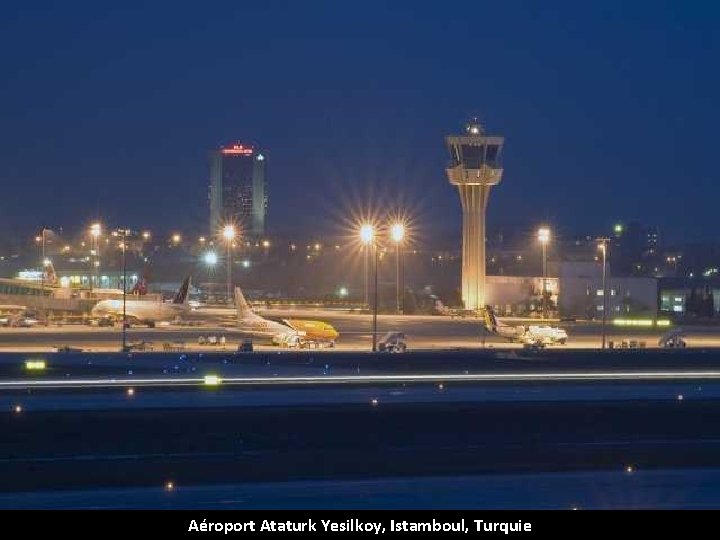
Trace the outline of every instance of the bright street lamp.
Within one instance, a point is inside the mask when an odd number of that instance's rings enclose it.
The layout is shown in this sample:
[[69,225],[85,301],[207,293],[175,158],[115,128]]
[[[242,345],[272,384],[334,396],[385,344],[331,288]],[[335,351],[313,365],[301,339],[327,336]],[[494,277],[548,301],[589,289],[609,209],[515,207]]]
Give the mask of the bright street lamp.
[[405,225],[400,222],[396,222],[391,225],[390,234],[392,240],[396,246],[396,311],[399,315],[402,312],[401,307],[401,284],[400,273],[401,267],[400,263],[401,251],[401,245],[405,235]]
[[543,274],[542,293],[542,301],[543,319],[547,318],[548,307],[547,280],[547,246],[551,237],[550,229],[546,227],[542,227],[538,229],[537,237],[542,247],[542,270]]
[[372,224],[366,223],[361,225],[359,234],[361,242],[365,247],[365,304],[369,305],[369,250],[375,235],[375,230]]
[[130,233],[129,229],[120,229],[122,230],[116,231],[118,235],[121,235],[123,240],[120,244],[122,251],[122,269],[123,279],[122,277],[123,291],[122,304],[123,308],[122,325],[122,341],[121,348],[122,352],[127,352],[128,349],[127,344],[127,316],[126,309],[127,287],[127,260],[126,256],[127,246],[127,238]]
[[373,309],[372,332],[373,340],[372,347],[372,351],[375,352],[377,348],[377,327],[378,275],[378,251],[377,246],[374,241],[375,237],[375,229],[373,225],[368,223],[361,224],[359,233],[360,239],[365,248],[365,298],[366,304],[369,304],[369,284],[368,280],[369,268],[369,252],[372,245],[374,253],[374,290]]
[[223,238],[228,241],[232,241],[235,237],[236,235],[236,231],[234,226],[230,224],[229,224],[225,226],[224,227],[222,233]]
[[364,245],[370,245],[374,238],[375,234],[375,230],[372,224],[364,223],[360,228],[360,239]]
[[403,239],[405,235],[405,227],[403,223],[396,223],[392,224],[391,229],[391,237],[393,241],[399,244]]
[[[373,306],[372,333],[373,339],[372,350],[374,353],[377,349],[377,323],[378,301],[378,266],[379,252],[376,235],[376,228],[371,224],[365,223],[360,226],[359,233],[360,240],[366,249],[365,255],[366,265],[366,303],[369,303],[368,282],[368,263],[369,251],[372,246],[374,254],[374,271],[373,275],[374,283]],[[400,247],[405,236],[405,225],[400,222],[393,222],[387,230],[389,239],[396,243],[397,262],[396,271],[397,284],[396,297],[396,308],[400,313]]]

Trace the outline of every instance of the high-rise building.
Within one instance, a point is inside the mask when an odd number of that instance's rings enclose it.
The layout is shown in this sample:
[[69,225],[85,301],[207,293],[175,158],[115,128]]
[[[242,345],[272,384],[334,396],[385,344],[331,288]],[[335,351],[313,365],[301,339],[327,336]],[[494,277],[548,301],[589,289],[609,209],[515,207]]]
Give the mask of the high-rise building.
[[241,225],[245,234],[256,237],[264,236],[267,205],[266,176],[266,157],[252,146],[236,143],[210,152],[210,233],[220,230],[225,223],[231,222]]

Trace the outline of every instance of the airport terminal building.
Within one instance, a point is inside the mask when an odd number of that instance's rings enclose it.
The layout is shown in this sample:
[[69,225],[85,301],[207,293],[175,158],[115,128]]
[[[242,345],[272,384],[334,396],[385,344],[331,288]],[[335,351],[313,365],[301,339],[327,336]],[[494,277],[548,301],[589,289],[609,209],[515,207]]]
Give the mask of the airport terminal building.
[[[602,266],[596,262],[564,262],[559,264],[557,275],[546,279],[545,289],[549,294],[552,306],[556,306],[555,314],[564,317],[587,319],[597,319],[602,317],[603,307],[603,291]],[[640,316],[655,316],[658,310],[658,285],[656,277],[615,277],[609,270],[606,278],[608,311],[607,317]],[[539,312],[542,298],[543,284],[543,277],[505,276],[487,276],[488,302],[499,315],[516,315],[521,316]]]

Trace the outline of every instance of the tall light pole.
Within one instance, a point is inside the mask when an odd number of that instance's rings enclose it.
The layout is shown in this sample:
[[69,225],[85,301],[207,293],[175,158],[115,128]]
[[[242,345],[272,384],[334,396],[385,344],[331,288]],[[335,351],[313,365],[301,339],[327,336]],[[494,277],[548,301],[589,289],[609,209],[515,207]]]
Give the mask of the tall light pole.
[[607,244],[608,238],[601,238],[598,247],[602,253],[602,287],[603,293],[602,326],[602,349],[606,349],[606,325],[607,303]]
[[233,224],[229,224],[224,226],[222,233],[222,235],[226,242],[227,246],[227,253],[226,298],[227,303],[231,303],[231,279],[232,269],[231,265],[232,251],[232,244],[236,234],[236,230]]
[[365,293],[365,304],[369,306],[369,255],[370,245],[372,244],[375,232],[372,224],[365,223],[360,226],[360,239],[364,247],[364,253],[365,267],[364,271]]
[[97,254],[98,250],[98,239],[100,236],[102,231],[100,223],[95,223],[90,226],[91,244],[91,258],[92,270],[90,278],[90,291],[93,292],[93,282],[97,275],[97,269],[99,265]]
[[122,261],[123,283],[123,306],[122,329],[122,346],[121,351],[126,353],[127,347],[127,330],[126,307],[127,284],[126,280],[127,274],[126,253],[127,245],[127,236],[129,231],[126,229],[122,229],[119,231],[122,236],[122,241],[121,245],[122,251]]
[[[373,247],[374,251],[374,289],[373,308],[372,331],[372,351],[376,353],[377,347],[377,328],[378,272],[378,256],[377,247],[375,243],[375,229],[372,224],[365,223],[360,228],[360,239],[365,247],[366,253],[366,264],[370,248]],[[367,270],[366,272],[366,285],[367,283]],[[368,295],[366,286],[366,299]]]
[[[49,265],[49,262],[46,258],[46,232],[49,230],[44,226],[41,231],[41,237],[40,235],[41,245],[41,297],[40,301],[41,309],[45,310],[44,309],[45,305],[45,275],[46,269]],[[45,314],[43,311],[43,317]]]
[[41,231],[40,241],[41,245],[41,290],[44,296],[45,277],[46,259],[45,251],[46,247],[46,239],[45,235],[47,228],[43,227]]
[[538,229],[537,236],[542,248],[542,270],[543,274],[542,291],[542,301],[543,319],[546,319],[548,315],[547,280],[547,247],[551,236],[550,229],[546,227],[542,227]]
[[391,225],[391,237],[396,246],[396,311],[399,315],[402,311],[401,308],[401,289],[400,268],[401,244],[405,235],[405,225],[400,222],[396,222]]
[[374,281],[373,307],[372,330],[373,341],[372,342],[372,351],[377,352],[377,326],[378,304],[378,260],[379,256],[377,243],[373,243],[374,261],[374,271],[373,275]]

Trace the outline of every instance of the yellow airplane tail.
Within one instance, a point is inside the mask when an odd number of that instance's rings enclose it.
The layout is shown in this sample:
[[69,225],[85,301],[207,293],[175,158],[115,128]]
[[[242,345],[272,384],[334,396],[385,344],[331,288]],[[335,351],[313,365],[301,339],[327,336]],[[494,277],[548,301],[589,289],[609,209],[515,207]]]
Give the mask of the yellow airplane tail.
[[486,305],[482,312],[483,317],[485,326],[488,331],[492,332],[496,332],[498,324],[497,325],[497,320],[495,317],[493,309],[490,305]]

